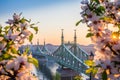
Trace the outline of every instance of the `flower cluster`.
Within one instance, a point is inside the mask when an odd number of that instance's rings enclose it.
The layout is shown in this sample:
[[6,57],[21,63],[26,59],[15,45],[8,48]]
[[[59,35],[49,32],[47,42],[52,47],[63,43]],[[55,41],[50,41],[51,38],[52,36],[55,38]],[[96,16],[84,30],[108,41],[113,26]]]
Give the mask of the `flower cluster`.
[[94,59],[96,63],[96,64],[100,66],[100,68],[98,68],[98,72],[95,77],[99,79],[101,79],[108,80],[106,79],[113,80],[118,80],[116,79],[120,78],[120,0],[87,0],[82,0],[81,5],[82,3],[81,8],[82,10],[81,15],[82,19],[75,25],[77,25],[81,22],[86,24],[89,28],[88,33],[86,36],[87,37],[91,37],[92,41],[95,43],[96,47],[96,54]]
[[22,53],[21,54],[18,48],[23,44],[26,39],[30,41],[31,42],[33,37],[33,33],[31,33],[29,29],[31,28],[35,30],[37,33],[38,29],[37,27],[34,27],[34,24],[30,24],[30,20],[24,19],[26,18],[20,18],[21,14],[17,15],[18,14],[14,14],[13,17],[13,19],[9,19],[6,23],[9,25],[4,27],[0,26],[0,79],[5,80],[35,80],[39,79],[32,73],[33,63],[36,66],[38,66],[38,61],[30,55],[26,54],[28,53],[28,49],[26,47],[26,50]]

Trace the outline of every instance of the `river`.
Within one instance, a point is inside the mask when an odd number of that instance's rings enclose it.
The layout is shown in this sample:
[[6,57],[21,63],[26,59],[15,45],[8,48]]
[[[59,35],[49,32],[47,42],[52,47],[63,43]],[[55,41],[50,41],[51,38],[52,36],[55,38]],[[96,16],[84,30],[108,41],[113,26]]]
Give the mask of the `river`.
[[51,60],[49,61],[45,62],[47,63],[40,62],[39,65],[39,69],[37,70],[38,72],[39,80],[54,80],[54,76],[56,75],[56,70],[58,69],[59,65],[53,61]]

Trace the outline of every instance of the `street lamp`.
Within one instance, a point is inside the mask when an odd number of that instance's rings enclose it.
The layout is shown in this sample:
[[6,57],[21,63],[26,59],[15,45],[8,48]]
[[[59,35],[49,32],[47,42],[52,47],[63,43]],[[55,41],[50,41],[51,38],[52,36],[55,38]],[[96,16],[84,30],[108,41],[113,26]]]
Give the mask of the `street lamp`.
[[91,51],[89,56],[89,60],[93,60],[94,59],[94,55],[92,51]]
[[[93,60],[94,59],[94,55],[92,51],[91,51],[89,56],[89,60]],[[92,80],[92,72],[90,72],[90,80]]]

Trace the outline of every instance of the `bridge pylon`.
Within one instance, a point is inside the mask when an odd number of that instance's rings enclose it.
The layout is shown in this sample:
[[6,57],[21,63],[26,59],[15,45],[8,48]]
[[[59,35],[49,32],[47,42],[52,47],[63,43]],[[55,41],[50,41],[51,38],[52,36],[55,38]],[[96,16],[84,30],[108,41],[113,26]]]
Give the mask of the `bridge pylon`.
[[61,45],[64,44],[64,37],[63,30],[65,29],[61,29],[62,33],[61,34]]

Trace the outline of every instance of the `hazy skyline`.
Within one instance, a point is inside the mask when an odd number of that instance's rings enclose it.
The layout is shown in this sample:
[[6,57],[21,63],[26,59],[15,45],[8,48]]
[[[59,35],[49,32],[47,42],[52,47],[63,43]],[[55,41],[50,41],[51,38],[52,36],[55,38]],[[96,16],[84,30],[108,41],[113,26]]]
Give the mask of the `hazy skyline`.
[[0,9],[1,7],[0,14],[1,12],[0,19],[0,24],[4,26],[6,25],[5,22],[8,19],[12,18],[13,13],[17,13],[18,14],[22,12],[22,16],[23,16],[28,19],[31,19],[33,23],[40,22],[38,25],[39,29],[39,33],[36,35],[35,36],[33,40],[33,43],[37,43],[36,40],[39,39],[41,45],[42,43],[43,45],[44,38],[46,41],[46,43],[59,44],[61,43],[61,29],[64,29],[64,35],[65,41],[73,41],[74,33],[74,29],[77,29],[77,42],[80,44],[87,45],[91,43],[90,39],[86,39],[85,37],[87,29],[88,28],[84,26],[86,25],[82,25],[82,24],[77,27],[75,25],[78,20],[80,20],[80,1],[82,0],[0,0]]

